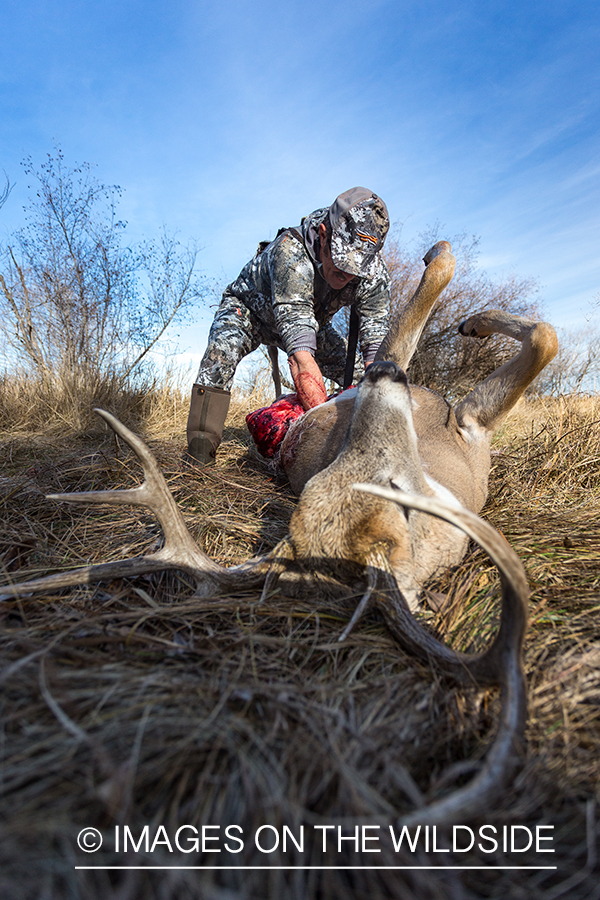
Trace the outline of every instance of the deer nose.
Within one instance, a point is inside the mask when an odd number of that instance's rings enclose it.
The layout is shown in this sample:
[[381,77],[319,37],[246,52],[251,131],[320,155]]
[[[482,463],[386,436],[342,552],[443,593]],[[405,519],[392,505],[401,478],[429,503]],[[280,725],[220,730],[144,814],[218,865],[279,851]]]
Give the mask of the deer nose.
[[370,365],[366,370],[364,379],[374,383],[383,378],[387,378],[392,381],[398,383],[407,384],[407,378],[405,373],[401,368],[391,361],[378,361]]

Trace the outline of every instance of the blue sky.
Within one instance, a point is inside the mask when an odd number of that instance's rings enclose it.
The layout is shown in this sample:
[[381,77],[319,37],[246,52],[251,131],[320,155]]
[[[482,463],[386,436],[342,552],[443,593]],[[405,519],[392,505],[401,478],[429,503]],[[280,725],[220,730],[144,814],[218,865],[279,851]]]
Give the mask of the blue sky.
[[[600,293],[600,83],[600,4],[595,0],[535,0],[531,2],[408,0],[332,0],[328,3],[224,0],[210,4],[200,0],[113,0],[74,2],[63,0],[3,0],[0,22],[5,37],[0,63],[0,165],[16,185],[1,214],[0,235],[21,224],[27,182],[18,162],[27,154],[39,164],[58,142],[68,163],[94,162],[98,180],[125,188],[120,210],[131,239],[155,235],[162,225],[202,244],[201,269],[224,285],[234,278],[260,241],[353,185],[364,184],[383,196],[407,240],[439,221],[448,237],[464,232],[481,237],[481,263],[495,279],[509,273],[538,278],[547,318],[559,326],[581,326],[600,317],[593,303]],[[199,362],[210,317],[209,312],[185,338]]]

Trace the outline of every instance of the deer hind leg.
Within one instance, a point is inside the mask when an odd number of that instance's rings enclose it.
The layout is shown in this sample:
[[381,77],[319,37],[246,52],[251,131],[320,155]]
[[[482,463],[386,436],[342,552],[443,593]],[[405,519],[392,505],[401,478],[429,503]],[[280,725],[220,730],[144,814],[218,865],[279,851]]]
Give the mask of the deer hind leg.
[[458,330],[461,335],[482,338],[496,333],[503,334],[521,342],[521,349],[515,357],[500,367],[475,388],[454,410],[460,428],[478,427],[490,432],[494,431],[502,419],[521,397],[529,385],[555,355],[558,349],[558,342],[554,328],[547,323],[511,314],[501,310],[488,310],[473,316],[460,324]]
[[416,349],[418,342],[434,304],[454,275],[455,259],[451,252],[451,244],[446,241],[440,241],[429,250],[423,260],[426,267],[420,282],[413,296],[397,315],[393,315],[388,333],[377,353],[376,360],[389,360],[403,369],[407,368]]

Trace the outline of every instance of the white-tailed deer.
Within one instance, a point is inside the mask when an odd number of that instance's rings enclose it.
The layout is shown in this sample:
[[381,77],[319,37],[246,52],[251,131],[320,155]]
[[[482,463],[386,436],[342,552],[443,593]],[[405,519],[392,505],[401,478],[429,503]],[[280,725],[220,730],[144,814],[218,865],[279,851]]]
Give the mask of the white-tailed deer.
[[[470,783],[403,818],[406,824],[457,823],[482,811],[519,764],[526,716],[526,696],[521,657],[527,614],[527,583],[521,564],[504,539],[477,515],[486,500],[492,432],[557,350],[556,335],[550,325],[492,310],[471,317],[458,328],[461,333],[476,338],[499,332],[522,342],[519,354],[483,381],[453,409],[437,393],[407,384],[405,372],[433,304],[453,276],[454,262],[449,243],[441,241],[425,257],[426,270],[414,296],[392,322],[388,336],[358,387],[306,413],[289,430],[281,449],[281,462],[300,500],[291,520],[289,537],[269,554],[228,569],[215,564],[196,546],[150,451],[139,438],[106,412],[98,412],[136,453],[145,471],[145,482],[135,489],[54,495],[53,500],[145,505],[157,515],[166,537],[163,548],[147,556],[97,565],[1,588],[6,598],[109,578],[136,575],[170,568],[182,570],[195,577],[198,596],[208,597],[257,585],[271,588],[290,563],[309,571],[322,567],[365,582],[365,594],[341,639],[347,634],[370,603],[379,609],[400,645],[437,665],[460,683],[501,686],[502,710],[499,728],[484,765]],[[425,581],[438,570],[460,561],[469,535],[483,547],[499,570],[502,584],[502,606],[499,630],[488,648],[479,654],[459,654],[433,638],[412,614]]]

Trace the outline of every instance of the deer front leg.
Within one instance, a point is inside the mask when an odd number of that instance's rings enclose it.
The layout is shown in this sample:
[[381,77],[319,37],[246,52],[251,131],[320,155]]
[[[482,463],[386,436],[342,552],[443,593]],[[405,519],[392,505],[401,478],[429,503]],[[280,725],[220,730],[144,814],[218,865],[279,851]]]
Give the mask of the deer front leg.
[[511,337],[522,343],[521,351],[511,360],[501,366],[474,389],[454,410],[460,427],[468,429],[474,426],[493,432],[502,420],[523,394],[528,386],[556,354],[558,347],[556,332],[551,325],[498,310],[489,310],[473,316],[460,324],[458,329],[460,334],[480,338],[497,333]]

